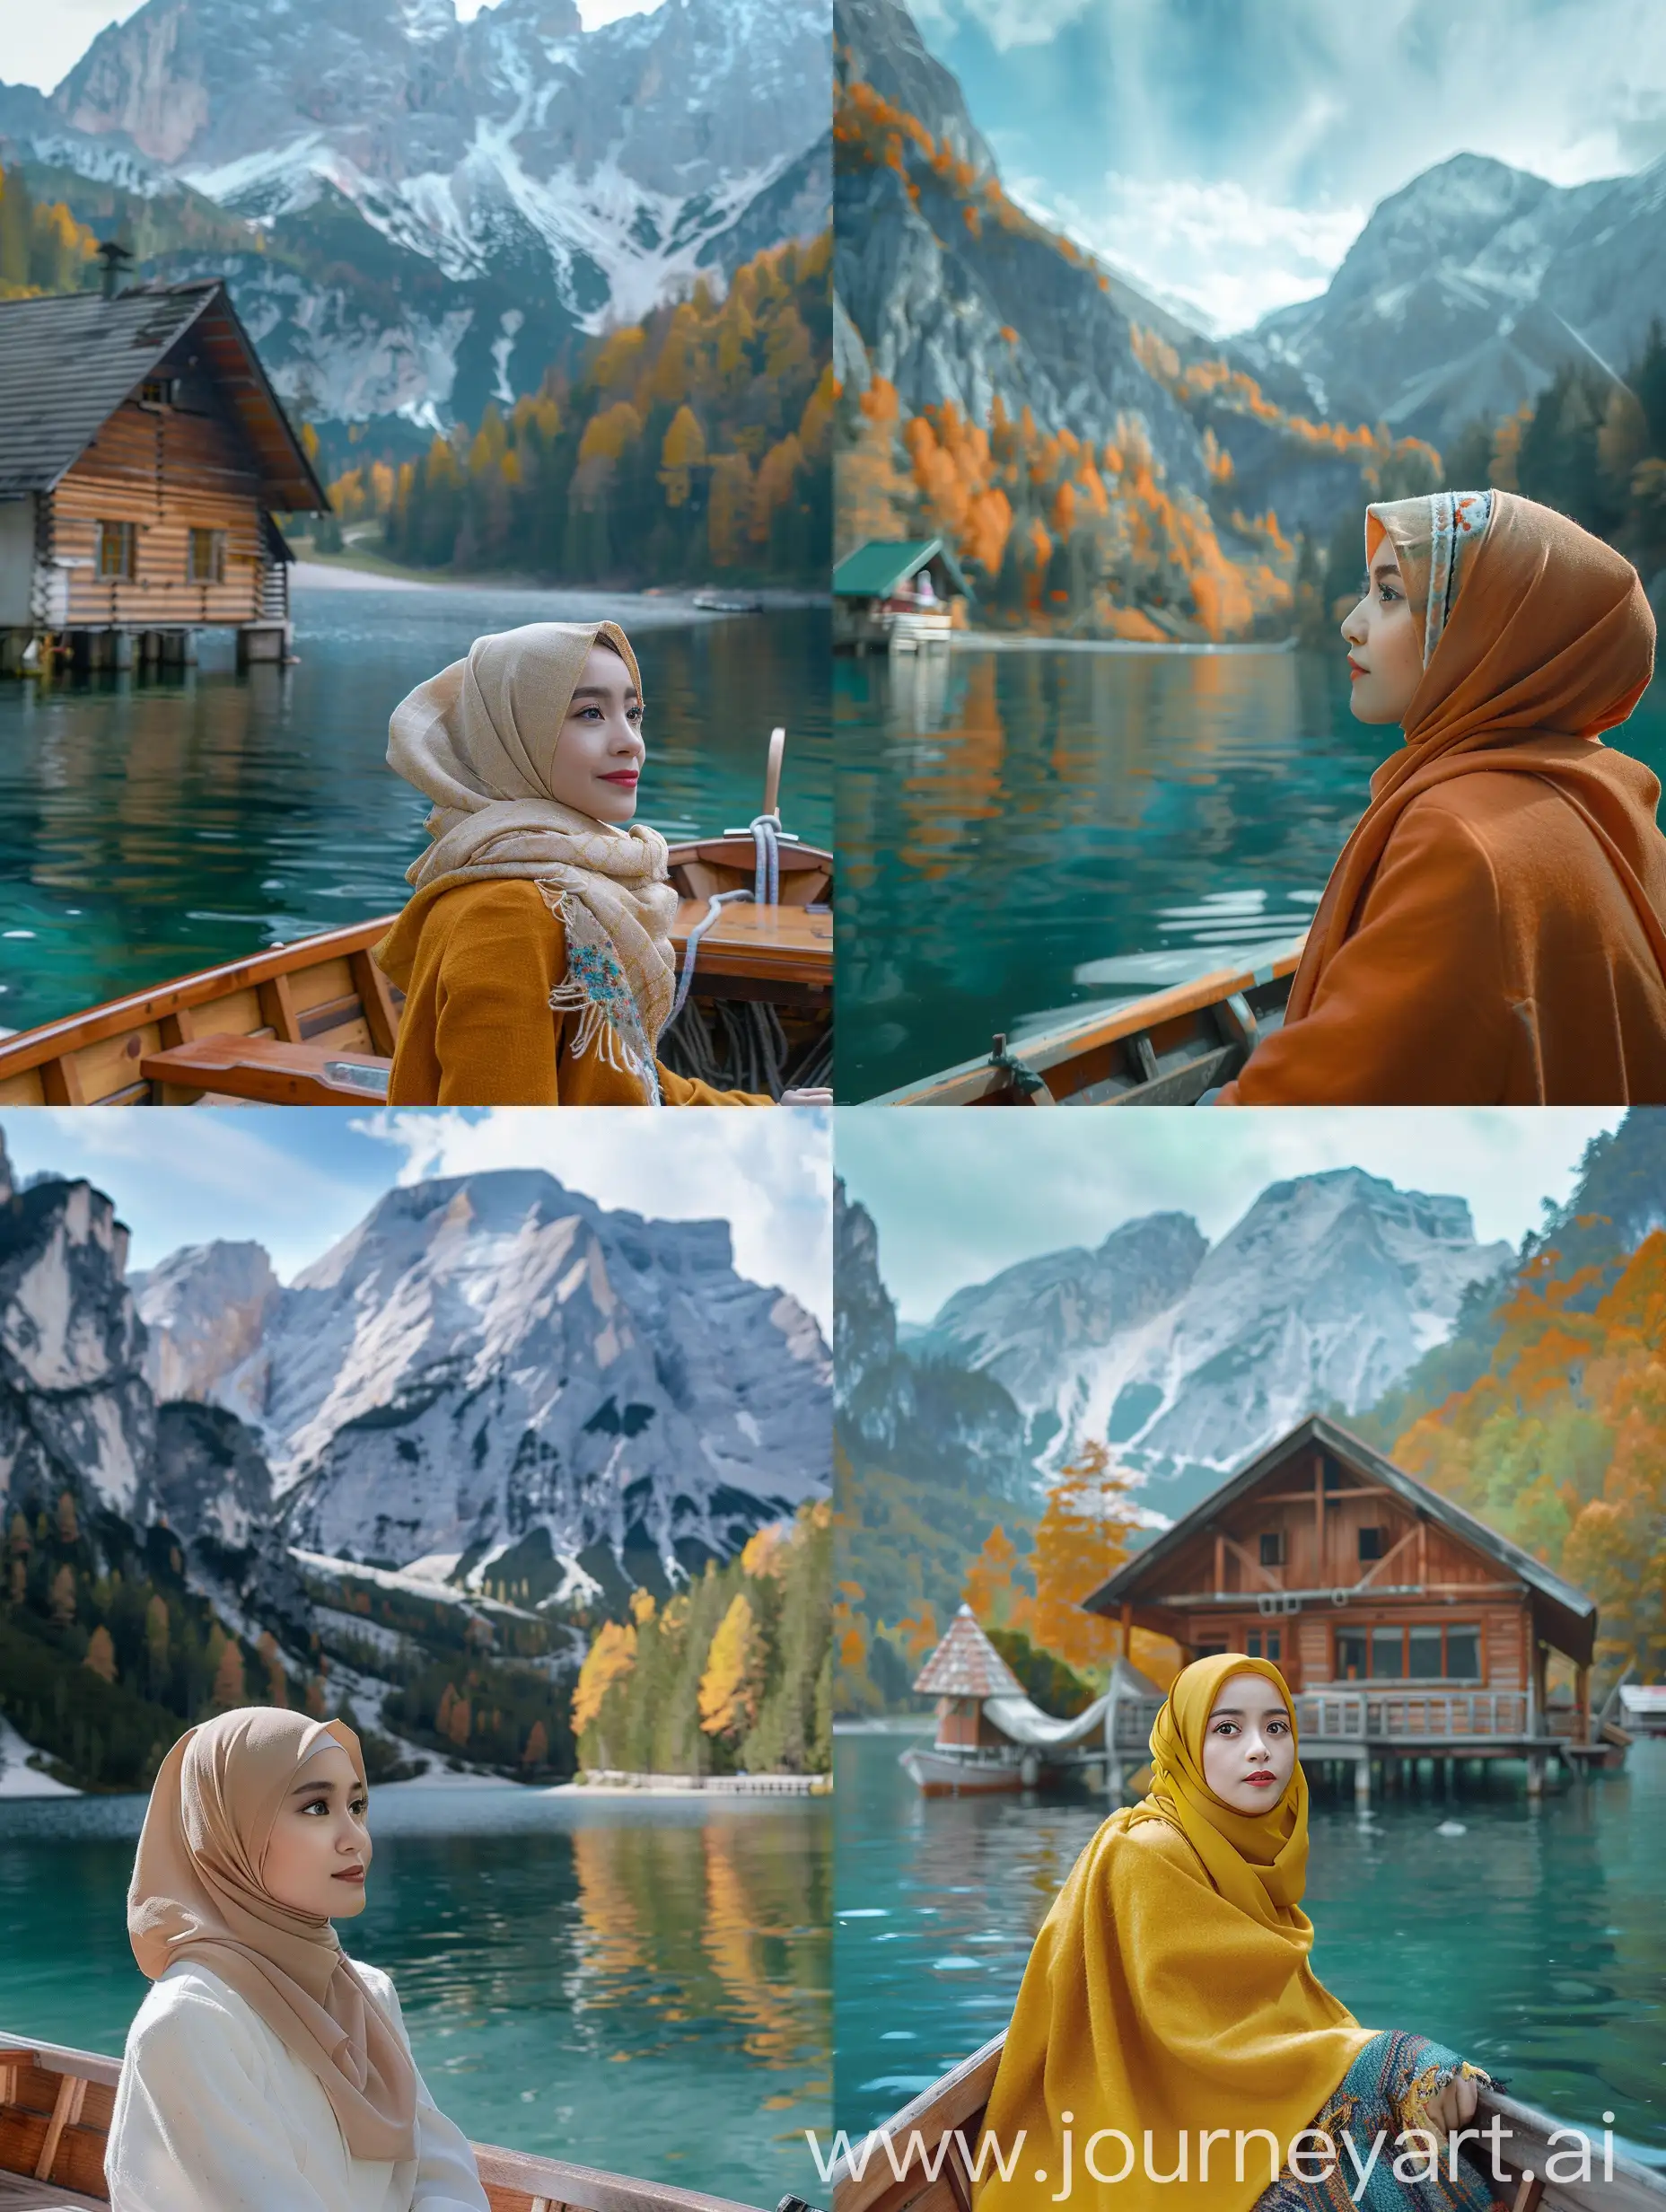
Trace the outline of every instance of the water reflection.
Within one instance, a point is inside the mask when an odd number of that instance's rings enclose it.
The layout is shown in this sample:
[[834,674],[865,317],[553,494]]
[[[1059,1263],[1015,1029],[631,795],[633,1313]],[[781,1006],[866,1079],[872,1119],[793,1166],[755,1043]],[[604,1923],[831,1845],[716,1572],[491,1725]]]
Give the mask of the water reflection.
[[[1362,1821],[1348,1796],[1315,1793],[1306,1907],[1316,1923],[1315,1970],[1365,2023],[1414,2027],[1460,2050],[1507,2081],[1515,2094],[1598,2131],[1608,2110],[1631,2149],[1666,2164],[1666,1909],[1652,1844],[1666,1814],[1666,1742],[1633,1747],[1628,1771],[1528,1804],[1519,1773],[1444,1797],[1436,1788],[1381,1800]],[[837,2124],[854,2130],[875,2124],[1005,2024],[1035,1931],[1106,1806],[1089,1798],[924,1800],[895,1764],[899,1735],[841,1734],[837,1741],[836,1952]]]
[[[1302,930],[1391,736],[1353,722],[1341,656],[1279,651],[1191,654],[1047,649],[841,660],[835,679],[840,856],[838,1095],[864,1099],[983,1052],[996,1029],[1022,1037],[1037,1022],[1131,995],[1287,941]],[[1651,692],[1618,740],[1659,771],[1666,768],[1666,707]]]
[[[202,965],[391,909],[408,894],[402,871],[422,847],[424,803],[384,766],[388,714],[404,693],[490,628],[615,610],[570,594],[364,590],[296,593],[298,667],[232,672],[227,640],[213,641],[199,669],[43,686],[0,682],[0,1028],[22,1028]],[[675,838],[750,820],[760,803],[767,732],[777,722],[790,730],[782,803],[787,827],[824,844],[833,826],[828,626],[820,610],[689,627],[645,598],[617,609],[641,650],[651,752],[643,788],[642,814]]]

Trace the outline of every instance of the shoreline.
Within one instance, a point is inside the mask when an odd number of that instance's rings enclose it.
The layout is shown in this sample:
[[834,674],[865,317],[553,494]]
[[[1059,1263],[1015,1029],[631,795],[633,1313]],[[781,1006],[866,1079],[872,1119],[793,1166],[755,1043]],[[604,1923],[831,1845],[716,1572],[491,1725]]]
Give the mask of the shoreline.
[[[334,557],[302,557],[294,561],[291,579],[295,591],[322,592],[390,592],[432,593],[465,592],[500,596],[533,596],[581,611],[627,608],[641,614],[699,626],[756,618],[695,606],[695,593],[722,588],[706,584],[593,587],[552,582],[520,573],[454,575],[449,572],[425,574],[394,566],[374,566]],[[736,593],[760,601],[757,613],[766,615],[830,607],[831,592],[799,587],[750,584],[732,587]]]
[[1141,656],[1225,657],[1291,654],[1300,649],[1298,639],[1216,643],[1178,640],[1162,642],[1121,639],[1059,638],[1035,633],[966,630],[951,634],[950,652],[969,649],[994,652],[1053,652]]
[[635,1775],[609,1770],[593,1779],[576,1779],[547,1786],[541,1795],[601,1799],[637,1798],[668,1799],[684,1802],[695,1797],[803,1798],[830,1795],[831,1777],[779,1773],[697,1777],[646,1774]]

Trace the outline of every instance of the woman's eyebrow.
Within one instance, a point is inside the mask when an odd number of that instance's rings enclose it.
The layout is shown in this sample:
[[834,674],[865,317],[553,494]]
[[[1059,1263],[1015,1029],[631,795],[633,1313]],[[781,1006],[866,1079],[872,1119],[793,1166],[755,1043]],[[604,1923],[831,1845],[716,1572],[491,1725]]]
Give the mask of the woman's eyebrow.
[[[607,701],[614,695],[607,689],[602,687],[577,686],[572,696],[574,700],[582,698]],[[639,695],[635,688],[627,686],[624,695],[627,703],[639,702]]]
[[290,1795],[298,1795],[311,1792],[319,1792],[328,1795],[336,1788],[335,1783],[328,1779],[319,1778],[303,1781],[292,1788]]
[[1388,556],[1372,564],[1370,573],[1374,580],[1380,581],[1386,576],[1397,576],[1399,573],[1399,566],[1395,557]]

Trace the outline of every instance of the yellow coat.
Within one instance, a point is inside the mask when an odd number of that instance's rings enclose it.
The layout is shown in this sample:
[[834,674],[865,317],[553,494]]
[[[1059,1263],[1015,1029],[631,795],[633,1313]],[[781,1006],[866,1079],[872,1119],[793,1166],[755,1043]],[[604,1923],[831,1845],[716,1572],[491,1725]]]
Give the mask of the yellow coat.
[[[637,1084],[592,1049],[574,1060],[566,1038],[578,1017],[552,1012],[549,996],[567,973],[566,930],[532,879],[476,880],[420,894],[409,902],[376,954],[386,973],[407,990],[389,1093],[393,1105],[623,1105],[642,1103]],[[740,1092],[722,1092],[659,1067],[662,1095],[667,1105],[767,1106],[770,1099]]]

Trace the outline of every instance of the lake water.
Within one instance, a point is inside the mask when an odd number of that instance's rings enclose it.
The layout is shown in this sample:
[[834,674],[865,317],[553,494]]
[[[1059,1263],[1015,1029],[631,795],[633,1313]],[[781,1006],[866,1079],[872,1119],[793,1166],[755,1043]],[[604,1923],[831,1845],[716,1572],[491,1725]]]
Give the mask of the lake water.
[[[974,646],[948,655],[841,657],[835,676],[839,848],[837,1096],[864,1100],[986,1052],[995,1031],[1020,1037],[1041,1018],[1137,995],[1302,933],[1395,733],[1363,728],[1350,716],[1344,655],[1302,652],[993,651]],[[1666,775],[1666,690],[1658,683],[1615,741]]]
[[[1317,1926],[1314,1964],[1322,1979],[1363,2022],[1419,2030],[1507,2080],[1513,2094],[1600,2134],[1602,2112],[1614,2111],[1617,2146],[1666,2165],[1666,1890],[1660,1874],[1660,1838],[1666,1821],[1666,1741],[1634,1744],[1627,1769],[1529,1804],[1521,1769],[1504,1769],[1490,1785],[1377,1799],[1363,1821],[1346,1796],[1313,1793],[1306,1909]],[[853,2131],[873,2126],[1005,2025],[1033,1936],[1065,1874],[1109,1808],[1101,1797],[923,1798],[897,1765],[901,1733],[840,1733],[836,1742],[836,2123]],[[1449,1820],[1463,1824],[1459,1838],[1436,1832]]]
[[[701,1804],[583,1801],[484,1784],[474,1787],[382,1789],[372,1802],[376,1855],[366,1911],[347,1935],[349,1948],[394,1976],[419,2065],[439,2103],[473,2138],[683,2185],[766,2208],[814,2181],[802,2129],[827,2128],[829,2105],[831,1820],[825,1801]],[[127,1951],[123,1902],[145,1800],[127,1796],[0,1803],[0,2032],[117,2053],[145,1988]]]
[[642,787],[641,815],[674,838],[747,821],[760,807],[768,732],[777,723],[789,729],[781,801],[785,827],[815,844],[830,842],[833,807],[829,616],[819,609],[732,619],[693,619],[654,599],[452,588],[299,588],[294,597],[298,667],[233,672],[231,639],[205,637],[201,667],[160,679],[106,676],[50,685],[0,680],[0,1029],[22,1029],[182,972],[391,910],[409,894],[402,872],[424,846],[425,803],[385,766],[388,715],[409,689],[464,653],[477,635],[534,620],[618,618],[631,633],[644,672],[649,757]]

